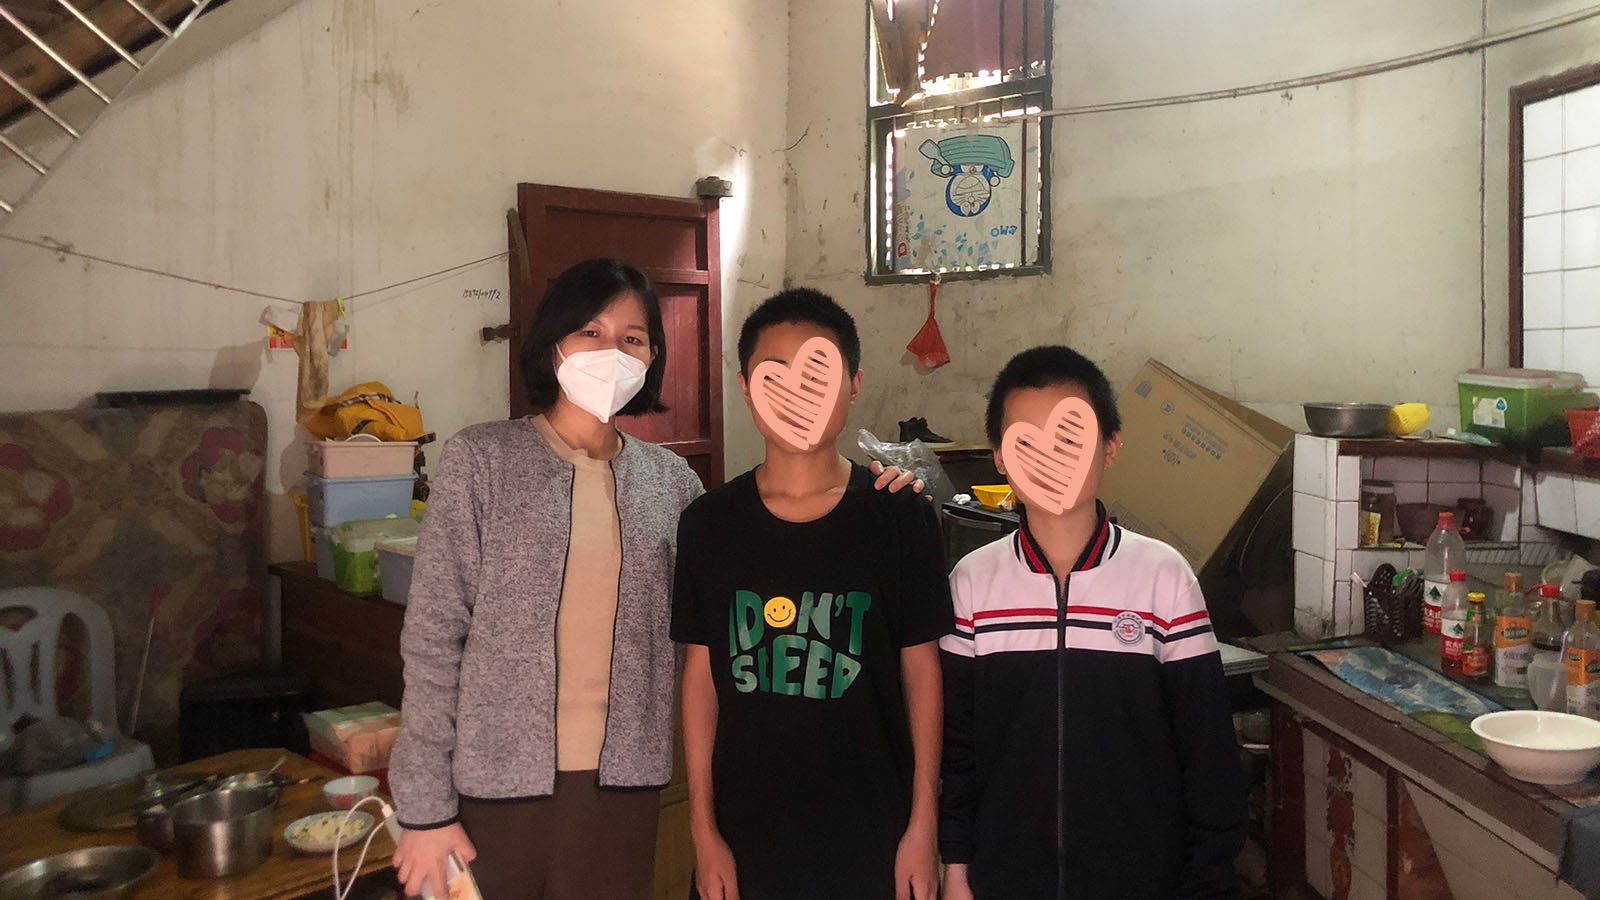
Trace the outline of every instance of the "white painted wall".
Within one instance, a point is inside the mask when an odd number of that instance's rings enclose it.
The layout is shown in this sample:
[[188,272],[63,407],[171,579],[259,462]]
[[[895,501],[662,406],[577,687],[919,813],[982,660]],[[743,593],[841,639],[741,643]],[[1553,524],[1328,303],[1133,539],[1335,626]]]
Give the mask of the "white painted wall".
[[[1481,362],[1504,364],[1506,352],[1506,94],[1511,85],[1600,59],[1600,22],[1425,66],[1287,94],[1054,120],[1053,274],[946,284],[940,291],[940,322],[955,361],[927,376],[915,372],[902,349],[926,316],[924,286],[864,286],[863,192],[865,17],[858,0],[793,0],[791,11],[790,136],[807,136],[790,155],[788,279],[829,291],[855,313],[864,333],[867,386],[854,420],[885,435],[909,415],[926,415],[937,430],[959,439],[980,440],[983,397],[996,370],[1018,349],[1047,341],[1071,343],[1101,362],[1120,386],[1150,355],[1289,424],[1303,428],[1298,403],[1314,399],[1424,400],[1437,405],[1435,424],[1455,419],[1454,375]],[[1199,4],[1181,0],[1079,0],[1056,4],[1056,107],[1179,94],[1313,74],[1429,49],[1585,8],[1579,0],[1350,0],[1229,0]]]
[[[302,0],[252,33],[115,106],[38,195],[0,228],[27,237],[49,236],[84,251],[284,296],[330,298],[505,250],[504,215],[519,180],[687,197],[697,177],[717,173],[736,183],[722,219],[724,294],[732,325],[781,278],[785,239],[782,194],[788,20],[766,0],[670,0],[666,2],[527,0]],[[292,416],[296,362],[292,351],[265,351],[259,301],[0,243],[0,410],[56,408],[83,403],[95,390],[245,385],[269,411],[274,559],[297,554],[292,513],[281,491],[304,470]],[[467,424],[507,414],[507,346],[480,344],[478,329],[507,320],[505,263],[500,262],[356,303],[351,349],[334,363],[334,387],[380,378],[406,398],[418,393],[429,426],[446,436]],[[499,300],[464,299],[466,289],[499,290]]]

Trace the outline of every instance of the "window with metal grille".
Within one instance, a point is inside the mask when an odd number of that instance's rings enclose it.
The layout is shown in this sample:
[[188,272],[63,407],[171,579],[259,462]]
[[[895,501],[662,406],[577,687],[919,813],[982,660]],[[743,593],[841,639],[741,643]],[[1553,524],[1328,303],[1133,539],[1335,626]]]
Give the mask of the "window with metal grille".
[[935,271],[954,277],[1043,273],[1049,268],[1049,135],[1037,114],[1051,105],[1051,4],[1044,0],[869,0],[868,145],[868,282],[915,281]]

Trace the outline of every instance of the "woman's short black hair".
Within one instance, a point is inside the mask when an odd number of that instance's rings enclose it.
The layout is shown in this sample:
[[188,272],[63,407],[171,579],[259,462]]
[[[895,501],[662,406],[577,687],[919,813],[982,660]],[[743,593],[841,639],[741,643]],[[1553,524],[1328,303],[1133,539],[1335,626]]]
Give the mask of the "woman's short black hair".
[[791,323],[809,323],[832,332],[849,373],[852,377],[859,369],[861,354],[860,338],[853,317],[828,295],[811,288],[793,288],[774,295],[763,302],[747,317],[741,328],[738,345],[742,373],[748,378],[750,360],[762,331],[773,325]]
[[1080,385],[1088,395],[1089,402],[1096,415],[1102,439],[1107,439],[1120,432],[1122,425],[1114,391],[1103,371],[1093,362],[1073,349],[1058,345],[1046,345],[1025,350],[1013,357],[998,374],[989,393],[986,412],[986,434],[992,446],[999,447],[1003,437],[1004,406],[1007,398],[1013,390],[1071,384]]
[[619,296],[630,292],[639,295],[644,306],[649,343],[654,353],[642,389],[617,413],[622,416],[667,411],[659,398],[668,354],[659,299],[650,281],[640,271],[616,259],[600,258],[577,263],[560,274],[545,292],[519,352],[519,366],[530,407],[545,412],[555,403],[561,389],[556,377],[555,348],[559,341],[587,325]]

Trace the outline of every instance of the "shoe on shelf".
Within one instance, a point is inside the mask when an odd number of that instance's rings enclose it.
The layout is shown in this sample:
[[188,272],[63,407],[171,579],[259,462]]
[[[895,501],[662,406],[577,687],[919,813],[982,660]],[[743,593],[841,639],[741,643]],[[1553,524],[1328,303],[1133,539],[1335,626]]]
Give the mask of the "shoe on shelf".
[[914,417],[898,423],[900,431],[900,443],[907,443],[913,440],[920,440],[928,444],[937,444],[952,443],[951,439],[943,436],[933,431],[924,417]]

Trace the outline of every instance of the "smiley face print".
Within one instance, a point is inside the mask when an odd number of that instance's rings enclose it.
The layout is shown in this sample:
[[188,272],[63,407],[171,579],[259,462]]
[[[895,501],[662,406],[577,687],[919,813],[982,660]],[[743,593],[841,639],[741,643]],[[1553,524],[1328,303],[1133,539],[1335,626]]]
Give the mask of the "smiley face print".
[[767,601],[763,610],[765,621],[773,628],[787,628],[795,621],[797,610],[795,603],[787,597],[777,596]]

